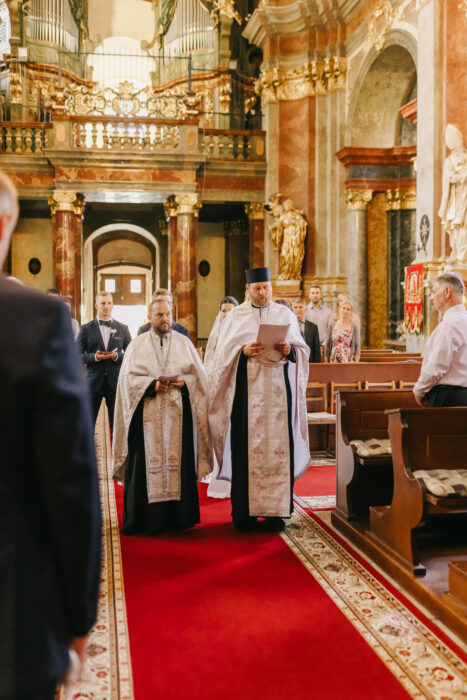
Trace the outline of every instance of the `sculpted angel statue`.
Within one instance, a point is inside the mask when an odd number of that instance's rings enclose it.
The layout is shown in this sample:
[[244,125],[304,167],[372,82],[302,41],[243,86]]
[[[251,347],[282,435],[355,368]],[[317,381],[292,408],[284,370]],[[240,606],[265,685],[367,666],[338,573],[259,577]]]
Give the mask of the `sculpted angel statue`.
[[243,21],[242,17],[235,8],[234,0],[213,0],[213,3],[210,15],[215,21],[214,28],[218,26],[220,19],[221,14],[226,16],[231,19],[236,21],[240,26]]
[[301,280],[301,271],[305,250],[305,242],[307,231],[307,224],[302,211],[295,208],[291,199],[286,199],[281,205],[278,200],[281,195],[274,195],[269,201],[266,207],[272,214],[275,220],[270,229],[271,237],[274,249],[280,251],[279,272],[279,280]]
[[448,124],[445,131],[445,141],[450,153],[445,160],[443,168],[442,189],[442,200],[438,214],[450,236],[451,254],[447,261],[448,264],[454,264],[467,265],[467,150],[464,146],[462,133],[458,127],[452,124]]

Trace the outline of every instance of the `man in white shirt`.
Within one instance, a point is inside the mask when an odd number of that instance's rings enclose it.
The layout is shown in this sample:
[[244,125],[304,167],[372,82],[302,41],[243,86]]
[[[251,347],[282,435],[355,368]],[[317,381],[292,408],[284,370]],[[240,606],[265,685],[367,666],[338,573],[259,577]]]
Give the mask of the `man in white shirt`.
[[442,273],[434,280],[430,299],[442,318],[427,342],[420,376],[413,390],[417,403],[421,406],[467,406],[467,312],[463,304],[464,286],[462,279],[454,273]]
[[333,314],[331,310],[323,304],[321,288],[317,285],[312,285],[309,291],[310,304],[308,305],[305,319],[317,325],[319,333],[320,344],[323,345],[326,339],[329,325],[333,322]]

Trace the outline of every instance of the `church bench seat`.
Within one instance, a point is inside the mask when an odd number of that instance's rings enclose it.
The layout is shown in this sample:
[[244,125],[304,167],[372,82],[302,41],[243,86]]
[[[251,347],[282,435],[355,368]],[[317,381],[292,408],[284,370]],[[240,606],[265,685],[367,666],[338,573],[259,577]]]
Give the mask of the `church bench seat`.
[[[370,508],[369,535],[376,542],[400,564],[412,570],[415,575],[424,575],[426,571],[419,561],[417,535],[426,523],[441,515],[461,515],[467,519],[467,408],[403,408],[388,411],[388,429],[392,447],[394,478],[394,491],[391,503],[386,505],[376,504]],[[442,520],[437,520],[438,525],[442,527]]]
[[417,406],[412,392],[399,390],[391,391],[360,390],[356,391],[340,392],[337,397],[336,457],[337,465],[336,511],[347,520],[363,520],[368,518],[370,505],[385,505],[391,502],[393,486],[392,459],[388,437],[386,409],[404,406]]

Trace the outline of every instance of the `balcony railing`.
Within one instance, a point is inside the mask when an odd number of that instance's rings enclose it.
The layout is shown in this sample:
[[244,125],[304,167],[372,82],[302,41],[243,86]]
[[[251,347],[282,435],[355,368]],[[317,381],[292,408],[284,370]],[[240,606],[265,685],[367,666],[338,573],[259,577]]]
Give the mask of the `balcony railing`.
[[0,122],[0,141],[1,145],[0,150],[5,153],[18,154],[41,154],[43,149],[47,147],[48,143],[48,135],[49,131],[52,127],[52,123],[35,123],[27,122],[23,123],[19,122]]
[[[0,152],[12,154],[42,154],[44,149],[76,150],[76,154],[94,151],[111,153],[124,152],[128,154],[146,152],[180,153],[188,141],[190,153],[203,155],[206,160],[251,161],[265,161],[265,133],[261,131],[206,129],[198,128],[197,120],[159,119],[141,117],[137,118],[112,116],[56,116],[53,122],[0,122]],[[63,142],[63,133],[70,134]],[[58,123],[64,125],[58,130]],[[58,143],[54,143],[54,138],[58,138]],[[186,139],[188,131],[191,135]]]

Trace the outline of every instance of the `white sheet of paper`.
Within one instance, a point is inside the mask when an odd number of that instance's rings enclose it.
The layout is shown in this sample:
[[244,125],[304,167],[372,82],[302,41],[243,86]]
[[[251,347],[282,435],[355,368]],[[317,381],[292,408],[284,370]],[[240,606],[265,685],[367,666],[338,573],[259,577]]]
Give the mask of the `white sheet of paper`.
[[290,324],[283,325],[275,324],[260,324],[256,341],[260,342],[264,345],[266,350],[270,350],[273,349],[275,344],[285,340]]

